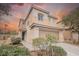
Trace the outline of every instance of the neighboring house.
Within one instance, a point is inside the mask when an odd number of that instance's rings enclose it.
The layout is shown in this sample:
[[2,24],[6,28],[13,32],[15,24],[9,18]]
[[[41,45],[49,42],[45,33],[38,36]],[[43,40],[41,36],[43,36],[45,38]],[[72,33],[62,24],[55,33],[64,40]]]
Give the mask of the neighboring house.
[[64,41],[63,32],[64,31],[63,26],[60,25],[60,27],[58,23],[57,25],[57,18],[54,17],[49,14],[49,12],[36,6],[32,6],[31,9],[30,9],[28,14],[26,18],[24,19],[26,20],[21,21],[23,20],[21,20],[19,25],[21,29],[20,31],[22,31],[20,33],[22,34],[22,38],[23,42],[24,45],[31,50],[33,49],[32,43],[32,39],[40,37],[44,37],[44,39],[46,35],[49,34],[54,35],[56,38],[57,39],[61,42]]

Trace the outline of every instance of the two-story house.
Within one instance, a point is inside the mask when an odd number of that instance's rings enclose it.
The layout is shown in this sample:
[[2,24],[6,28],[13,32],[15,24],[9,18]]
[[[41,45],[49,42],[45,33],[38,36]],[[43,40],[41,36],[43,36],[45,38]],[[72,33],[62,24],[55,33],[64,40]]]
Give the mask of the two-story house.
[[25,19],[22,23],[23,24],[20,24],[22,28],[22,32],[21,30],[22,36],[23,44],[28,48],[31,50],[33,49],[32,43],[32,39],[40,37],[44,37],[44,39],[46,35],[49,34],[54,35],[56,38],[57,39],[60,41],[63,41],[64,40],[63,35],[63,27],[58,25],[57,22],[57,18],[54,17],[49,14],[49,12],[43,9],[36,6],[32,6],[29,11]]

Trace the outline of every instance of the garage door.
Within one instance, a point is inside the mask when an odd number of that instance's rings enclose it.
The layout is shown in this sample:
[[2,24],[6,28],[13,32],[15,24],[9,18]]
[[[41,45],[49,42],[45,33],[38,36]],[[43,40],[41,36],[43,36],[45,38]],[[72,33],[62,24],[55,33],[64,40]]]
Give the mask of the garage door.
[[47,36],[49,34],[53,36],[57,39],[59,39],[59,33],[55,31],[44,31],[40,30],[39,32],[39,36],[42,37],[46,38],[46,34]]

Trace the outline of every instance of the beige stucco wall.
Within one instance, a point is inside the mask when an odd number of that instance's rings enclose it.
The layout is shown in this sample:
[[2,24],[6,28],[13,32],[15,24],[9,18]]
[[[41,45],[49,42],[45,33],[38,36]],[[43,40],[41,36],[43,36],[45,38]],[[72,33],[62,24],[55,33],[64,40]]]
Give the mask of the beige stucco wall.
[[[58,39],[63,39],[62,32],[54,31],[50,32],[52,31],[43,31],[41,30],[37,27],[35,27],[31,29],[30,26],[31,25],[34,23],[35,23],[48,26],[57,27],[61,27],[56,24],[56,20],[52,18],[51,17],[49,21],[49,19],[48,14],[42,12],[35,9],[33,9],[28,18],[23,26],[23,29],[24,27],[26,32],[27,30],[24,41],[26,43],[23,45],[27,46],[31,51],[33,47],[32,44],[32,39],[36,38],[40,36],[41,37],[45,37],[47,33],[48,34],[51,34],[57,37],[55,38]],[[38,13],[40,13],[44,14],[44,16],[43,21],[39,21],[38,18]],[[28,22],[29,22],[29,23],[28,24]]]
[[25,41],[30,42],[28,43],[32,43],[32,39],[39,37],[39,28],[35,27],[37,28],[29,29],[28,29],[26,33],[27,33],[25,37]]
[[50,34],[51,35],[55,37],[56,37],[57,40],[59,40],[59,33],[54,31],[44,31],[40,30],[39,35],[41,37],[47,38],[46,37],[46,35]]
[[[50,26],[57,26],[56,23],[56,19],[52,18],[51,17],[49,21],[49,17],[48,14],[45,13],[35,9],[33,9],[28,18],[26,22],[27,23],[29,20],[29,25],[33,24],[34,23],[45,25]],[[42,13],[44,15],[43,20],[44,21],[39,21],[38,18],[38,13]],[[28,25],[26,25],[26,26],[27,26]]]
[[[45,13],[35,9],[33,9],[28,18],[24,27],[26,27],[28,29],[30,25],[32,25],[34,23],[40,24],[48,26],[57,27],[62,27],[60,25],[58,26],[59,25],[55,23],[57,23],[57,20],[53,18],[49,18],[51,19],[49,20],[48,14]],[[38,18],[38,13],[40,13],[44,14],[44,16],[43,21],[39,21]],[[27,26],[27,24],[29,20],[29,24]]]
[[28,28],[27,33],[24,39],[24,42],[23,42],[26,47],[30,49],[28,50],[33,50],[34,49],[32,43],[32,42],[34,38],[38,38],[39,36],[39,27],[38,29],[37,27],[32,29]]
[[64,31],[62,30],[63,31],[59,31],[59,42],[64,42]]
[[65,30],[64,33],[64,39],[68,40],[71,39],[72,35],[71,37],[71,31],[69,30]]
[[73,32],[72,35],[73,40],[79,41],[78,40],[78,33],[77,32]]
[[71,30],[65,30],[64,33],[64,39],[69,40],[70,38],[71,41],[76,40],[77,42],[78,38],[78,33],[74,32],[71,32]]

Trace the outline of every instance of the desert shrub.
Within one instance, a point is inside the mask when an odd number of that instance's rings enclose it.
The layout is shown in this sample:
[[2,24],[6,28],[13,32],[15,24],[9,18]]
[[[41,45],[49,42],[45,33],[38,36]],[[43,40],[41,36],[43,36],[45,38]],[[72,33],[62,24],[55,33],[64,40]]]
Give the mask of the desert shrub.
[[40,56],[48,55],[49,56],[55,55],[56,56],[62,56],[66,55],[66,53],[63,48],[56,46],[52,46],[53,42],[54,44],[57,43],[57,38],[56,40],[55,36],[48,34],[46,37],[46,39],[42,38],[38,37],[40,38],[37,38],[33,39],[33,45],[38,48],[40,49],[38,51],[37,49],[37,54]]
[[[50,34],[46,35],[46,38],[41,38],[40,36],[39,38],[35,38],[35,39],[33,39],[33,44],[36,48],[39,48],[40,51],[39,51],[39,53],[38,53],[39,55],[45,55],[44,53],[46,53],[46,55],[50,55],[51,56],[52,55],[52,43],[56,43],[57,41],[56,37],[54,35],[50,35]],[[48,51],[49,53],[47,53]],[[43,52],[45,52],[43,53]]]
[[57,46],[52,46],[54,54],[54,56],[66,56],[67,54],[65,50],[61,47]]
[[37,38],[33,39],[33,46],[39,49],[45,49],[46,47],[46,43],[47,43],[45,39],[43,38]]
[[53,55],[52,51],[53,53],[52,48],[52,44],[55,43],[53,44],[57,43],[57,40],[55,36],[50,34],[46,35],[48,45],[49,55],[52,56]]
[[30,53],[28,49],[23,47],[23,48],[16,46],[12,46],[10,45],[6,46],[8,45],[4,45],[0,46],[0,56],[23,56],[30,55]]
[[[46,36],[46,40],[45,38],[41,38],[41,37],[33,39],[33,43],[34,47],[39,48],[39,52],[36,53],[39,55],[52,55],[52,43],[56,43],[56,38],[53,36],[49,34],[49,35]],[[48,52],[49,52],[49,53],[48,54]]]
[[43,38],[40,37],[38,38],[33,39],[33,43],[32,41],[34,47],[37,49],[35,49],[36,51],[38,56],[42,56],[46,55],[45,52],[46,54],[47,44],[47,40],[46,40]]
[[15,44],[13,45],[17,44],[20,44],[21,40],[21,38],[14,38],[14,36],[11,40],[11,44]]

